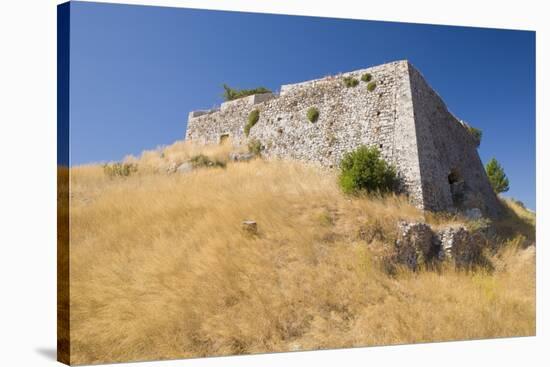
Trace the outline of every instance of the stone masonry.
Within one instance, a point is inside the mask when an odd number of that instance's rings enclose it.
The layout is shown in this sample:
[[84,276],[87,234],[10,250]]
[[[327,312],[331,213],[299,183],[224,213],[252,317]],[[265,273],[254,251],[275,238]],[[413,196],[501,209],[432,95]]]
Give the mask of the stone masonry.
[[[252,139],[259,140],[264,148],[263,155],[268,158],[293,159],[317,163],[329,167],[337,167],[344,154],[362,145],[377,146],[384,159],[395,166],[400,180],[400,190],[408,196],[412,204],[423,209],[435,211],[479,208],[485,215],[493,217],[500,213],[500,204],[490,185],[477,151],[476,141],[469,132],[466,125],[449,112],[444,102],[410,63],[404,60],[306,82],[281,86],[280,95],[259,94],[223,103],[219,109],[191,112],[188,119],[186,139],[206,144],[216,144],[229,137],[234,145],[241,145]],[[368,91],[368,83],[361,81],[354,87],[345,87],[344,77],[352,77],[359,80],[364,73],[371,74],[376,87]],[[260,118],[250,131],[249,136],[245,136],[244,130],[250,111],[259,110]],[[307,119],[307,110],[314,106],[319,112],[319,119],[313,123]]]

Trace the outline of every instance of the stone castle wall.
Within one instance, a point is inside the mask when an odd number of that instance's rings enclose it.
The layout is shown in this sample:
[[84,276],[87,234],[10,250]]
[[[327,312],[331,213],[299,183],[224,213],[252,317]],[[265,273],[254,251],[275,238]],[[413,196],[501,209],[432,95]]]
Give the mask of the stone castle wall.
[[[419,73],[406,61],[398,61],[374,67],[300,83],[282,86],[279,96],[269,94],[251,96],[224,103],[216,110],[190,112],[186,135],[186,139],[209,144],[219,143],[223,137],[229,137],[235,145],[245,144],[251,139],[258,139],[264,147],[263,155],[272,158],[287,158],[313,162],[330,167],[337,166],[344,154],[362,145],[377,146],[384,158],[396,167],[402,185],[401,190],[408,194],[411,202],[418,207],[435,210],[445,210],[454,206],[448,180],[448,171],[453,168],[472,184],[468,187],[483,195],[487,194],[483,179],[487,180],[473,142],[464,126],[448,112],[443,102],[427,84]],[[372,91],[367,90],[368,83],[360,81],[356,87],[345,87],[344,77],[353,77],[359,80],[364,73],[370,73],[377,87]],[[244,132],[249,113],[254,109],[260,110],[260,118],[246,138]],[[313,106],[319,110],[319,119],[313,123],[307,119],[307,110]],[[474,162],[475,169],[467,168]],[[488,206],[494,206],[490,197]]]
[[[282,86],[280,96],[257,103],[251,103],[252,96],[224,103],[219,110],[188,119],[187,139],[201,141],[205,143],[217,143],[222,135],[228,134],[235,145],[244,143],[249,139],[258,139],[265,146],[265,156],[300,159],[316,162],[329,166],[337,164],[344,153],[362,144],[378,143],[385,157],[391,159],[392,151],[396,80],[400,76],[396,72],[397,62],[341,75],[298,84]],[[371,73],[378,86],[373,92],[367,91],[367,83],[361,81],[358,86],[347,88],[342,82],[343,77],[352,76],[358,79],[366,72]],[[243,133],[249,114],[254,108],[260,110],[260,119],[250,131],[248,139]],[[314,123],[309,122],[306,116],[309,107],[316,107],[319,111],[319,120]]]
[[[467,208],[477,207],[490,216],[497,216],[500,210],[498,199],[493,191],[477,151],[477,144],[475,140],[461,122],[449,111],[441,98],[427,83],[420,73],[412,67],[409,70],[412,89],[412,99],[414,108],[417,143],[420,148],[418,152],[423,193],[425,208],[433,210],[447,210],[456,206]],[[457,181],[451,185],[450,181]]]

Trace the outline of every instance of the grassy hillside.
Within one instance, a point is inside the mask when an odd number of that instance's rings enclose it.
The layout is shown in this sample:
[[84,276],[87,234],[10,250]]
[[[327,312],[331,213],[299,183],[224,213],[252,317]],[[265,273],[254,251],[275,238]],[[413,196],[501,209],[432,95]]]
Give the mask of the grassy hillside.
[[[229,163],[226,168],[202,168],[186,174],[166,174],[166,170],[205,150],[207,155],[227,161],[227,147],[199,148],[180,143],[161,151],[145,152],[141,158],[126,158],[138,165],[138,171],[128,177],[107,177],[100,165],[71,168],[71,335],[73,363],[90,363],[345,347],[526,335],[535,334],[535,247],[525,248],[524,237],[534,239],[534,215],[512,203],[510,216],[500,225],[508,231],[498,252],[488,254],[496,270],[458,271],[448,265],[437,272],[425,270],[414,273],[402,269],[393,277],[385,273],[382,258],[393,245],[398,219],[424,220],[437,226],[465,222],[460,218],[422,214],[402,197],[349,199],[340,192],[334,172],[286,161]],[[259,236],[248,235],[241,230],[241,221],[248,219],[258,221]]]

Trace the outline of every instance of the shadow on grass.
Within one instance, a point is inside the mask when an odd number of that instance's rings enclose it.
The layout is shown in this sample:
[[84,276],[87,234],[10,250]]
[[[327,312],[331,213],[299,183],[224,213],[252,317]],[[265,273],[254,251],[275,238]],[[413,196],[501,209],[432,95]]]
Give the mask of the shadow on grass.
[[[494,226],[498,235],[501,240],[506,241],[522,236],[525,238],[524,247],[528,246],[534,243],[536,239],[535,214],[530,212],[526,209],[521,207],[517,204],[508,202],[508,200],[501,200],[504,211],[503,216],[494,222]],[[518,212],[524,212],[520,216]],[[518,208],[514,208],[515,205]]]

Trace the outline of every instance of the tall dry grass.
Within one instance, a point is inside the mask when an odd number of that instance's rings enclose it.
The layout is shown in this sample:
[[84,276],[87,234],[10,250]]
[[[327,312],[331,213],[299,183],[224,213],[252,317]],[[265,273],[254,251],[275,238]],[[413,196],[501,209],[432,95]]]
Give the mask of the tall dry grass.
[[[123,178],[107,178],[99,165],[71,168],[71,361],[76,364],[328,348],[527,335],[535,334],[535,254],[532,246],[526,250],[512,241],[491,256],[496,271],[459,272],[451,268],[413,273],[402,270],[394,277],[386,275],[379,257],[394,240],[396,222],[401,219],[422,220],[424,215],[400,197],[348,199],[339,192],[334,173],[294,162],[256,160],[251,162],[229,164],[226,169],[200,169],[187,174],[166,174],[154,169],[172,161],[188,159],[198,149],[182,143],[166,151],[155,151],[134,159],[138,164],[138,174]],[[239,227],[245,218],[258,221],[259,236],[249,236]],[[425,219],[432,223],[453,222],[459,219],[429,215]],[[224,157],[226,147],[212,149],[208,154]]]

